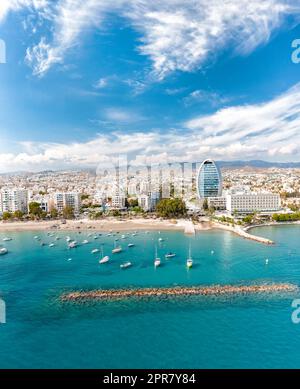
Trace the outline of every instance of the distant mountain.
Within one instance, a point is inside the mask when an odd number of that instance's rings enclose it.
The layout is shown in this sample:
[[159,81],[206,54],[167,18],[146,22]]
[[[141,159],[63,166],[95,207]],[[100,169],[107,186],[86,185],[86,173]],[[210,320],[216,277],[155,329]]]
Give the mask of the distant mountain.
[[251,160],[249,161],[238,160],[234,161],[217,161],[218,165],[222,168],[240,168],[244,167],[261,168],[273,168],[271,167],[280,168],[300,168],[300,162],[271,162],[260,160]]

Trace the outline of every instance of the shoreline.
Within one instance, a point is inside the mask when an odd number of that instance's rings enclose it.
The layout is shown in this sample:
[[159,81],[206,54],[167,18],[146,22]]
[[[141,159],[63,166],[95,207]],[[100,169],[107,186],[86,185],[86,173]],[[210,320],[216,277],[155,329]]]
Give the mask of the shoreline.
[[248,233],[247,230],[237,226],[232,227],[232,226],[222,224],[215,221],[214,220],[213,225],[216,229],[221,229],[233,232],[234,233],[243,238],[250,240],[256,241],[256,242],[268,245],[272,245],[276,244],[272,240],[262,237]]
[[164,298],[178,296],[211,296],[244,295],[266,293],[276,293],[281,292],[286,293],[298,290],[298,285],[287,283],[279,283],[277,284],[269,284],[261,285],[257,284],[251,285],[222,285],[202,286],[180,287],[167,287],[120,289],[103,289],[87,291],[75,291],[62,294],[59,298],[62,303],[69,302],[81,303],[92,300],[95,301],[107,301],[134,298],[148,298],[157,297]]
[[260,227],[291,225],[300,225],[298,221],[293,222],[279,223],[272,222],[264,224],[249,226],[243,228],[239,226],[231,226],[215,221],[204,220],[194,224],[189,220],[183,219],[172,220],[150,219],[140,219],[118,220],[111,218],[103,220],[90,220],[86,219],[78,220],[68,220],[63,224],[60,220],[42,221],[31,221],[23,222],[19,221],[9,222],[0,222],[0,233],[8,232],[41,231],[64,231],[68,232],[81,231],[97,231],[101,232],[114,231],[112,232],[121,231],[149,230],[174,231],[181,231],[186,234],[194,234],[197,232],[221,229],[231,232],[243,238],[255,241],[262,244],[271,245],[276,244],[271,240],[247,232],[253,228]]
[[[114,219],[96,220],[98,221],[84,219],[82,220],[67,220],[65,224],[58,220],[56,221],[38,221],[16,222],[18,221],[10,222],[0,222],[0,232],[42,231],[87,231],[91,230],[98,231],[123,231],[146,230],[173,230],[184,231],[190,227],[191,222],[185,219],[171,220],[147,219],[118,220]],[[211,223],[205,221],[194,225],[195,230],[199,231],[210,230],[212,229]]]

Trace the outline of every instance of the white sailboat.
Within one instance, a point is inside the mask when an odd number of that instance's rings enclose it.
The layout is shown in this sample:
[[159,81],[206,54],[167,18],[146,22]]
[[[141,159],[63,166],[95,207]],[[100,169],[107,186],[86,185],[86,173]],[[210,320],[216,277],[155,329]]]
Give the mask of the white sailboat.
[[110,258],[108,257],[110,256],[104,256],[103,251],[103,247],[101,247],[102,257],[99,261],[99,264],[103,264],[108,262]]
[[189,245],[189,255],[186,262],[187,268],[191,268],[193,264],[193,260],[191,256],[191,245]]
[[157,246],[155,249],[155,257],[154,264],[155,268],[159,266],[160,266],[161,262],[160,258],[158,257],[157,250]]
[[114,245],[114,249],[112,251],[113,254],[118,253],[120,253],[122,251],[122,247],[120,246],[116,246],[116,242]]

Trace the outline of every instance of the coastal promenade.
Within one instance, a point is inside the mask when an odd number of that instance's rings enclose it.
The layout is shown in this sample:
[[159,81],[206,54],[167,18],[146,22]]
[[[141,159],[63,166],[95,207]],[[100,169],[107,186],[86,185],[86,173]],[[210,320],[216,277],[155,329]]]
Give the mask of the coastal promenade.
[[180,287],[158,288],[117,289],[83,291],[76,291],[62,294],[59,299],[63,302],[83,302],[91,300],[115,300],[133,298],[141,298],[162,297],[162,298],[178,296],[213,296],[240,295],[274,293],[281,293],[294,292],[298,290],[297,285],[286,283],[277,283],[279,284],[251,285],[240,285],[236,286],[232,285],[196,286],[192,287]]

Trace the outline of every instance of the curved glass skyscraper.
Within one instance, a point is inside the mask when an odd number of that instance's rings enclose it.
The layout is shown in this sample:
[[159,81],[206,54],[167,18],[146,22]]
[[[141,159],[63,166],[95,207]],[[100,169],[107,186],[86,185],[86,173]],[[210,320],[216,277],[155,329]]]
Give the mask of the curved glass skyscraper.
[[222,195],[222,180],[221,173],[219,169],[213,160],[208,159],[203,161],[198,171],[197,180],[197,187],[199,199],[200,198],[217,197]]

